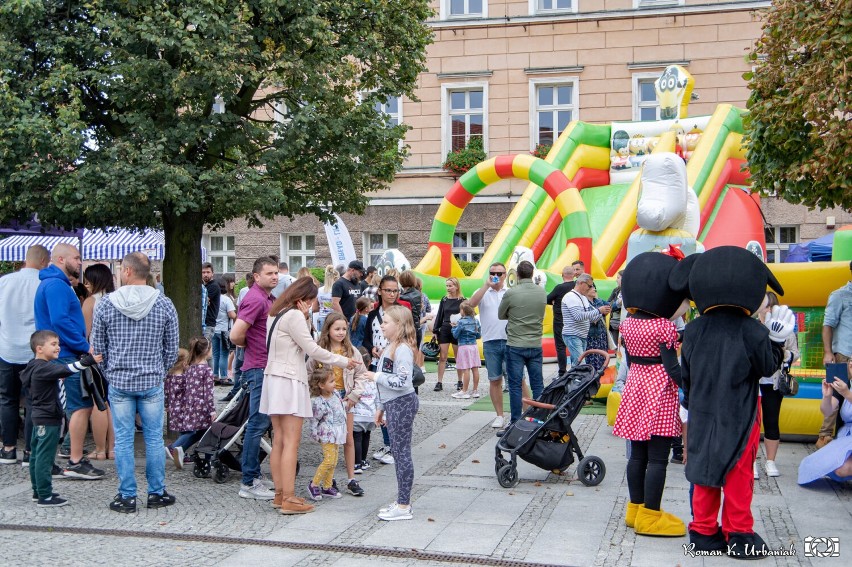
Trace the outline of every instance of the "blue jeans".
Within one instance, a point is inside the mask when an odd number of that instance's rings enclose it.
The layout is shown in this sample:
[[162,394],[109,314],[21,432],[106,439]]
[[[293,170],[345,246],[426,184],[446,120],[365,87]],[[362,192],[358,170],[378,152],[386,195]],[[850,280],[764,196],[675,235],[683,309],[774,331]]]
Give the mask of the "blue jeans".
[[242,453],[241,465],[242,469],[242,485],[251,485],[255,479],[261,477],[259,455],[261,438],[271,424],[269,416],[259,412],[263,381],[263,369],[255,368],[243,372],[243,381],[248,384],[250,399],[249,417],[245,431]]
[[214,378],[227,378],[228,357],[229,353],[228,347],[228,343],[224,336],[226,332],[224,331],[214,332],[212,339],[212,366]]
[[244,359],[244,347],[236,347],[233,365],[234,383],[232,388],[229,393],[232,397],[236,395],[241,386],[242,380],[242,366]]
[[569,369],[579,363],[580,357],[587,347],[587,339],[572,335],[562,335],[563,341],[570,351]]
[[524,369],[526,366],[533,398],[538,398],[543,390],[542,361],[542,347],[515,347],[506,345],[506,367],[510,400],[511,422],[517,421],[522,416],[522,386]]
[[482,345],[488,379],[491,381],[502,379],[505,374],[505,356],[506,340],[502,339],[493,339],[495,340],[484,341]]
[[205,429],[194,431],[182,431],[181,434],[176,441],[169,446],[172,448],[181,447],[185,452],[202,438],[206,431]]
[[165,487],[165,462],[163,438],[164,410],[164,397],[163,384],[146,390],[137,392],[123,391],[111,385],[108,394],[115,435],[115,457],[116,469],[119,480],[119,492],[123,498],[137,497],[137,485],[135,477],[134,441],[135,437],[135,415],[140,414],[146,451],[146,477],[148,494],[163,494]]

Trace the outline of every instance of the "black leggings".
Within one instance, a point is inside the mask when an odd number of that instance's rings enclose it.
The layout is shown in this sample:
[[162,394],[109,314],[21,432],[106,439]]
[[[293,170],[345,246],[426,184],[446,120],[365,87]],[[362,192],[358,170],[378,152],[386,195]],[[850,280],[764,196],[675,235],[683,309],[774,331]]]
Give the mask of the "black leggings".
[[776,441],[780,439],[779,418],[783,395],[780,391],[775,389],[773,384],[760,384],[762,419],[764,430],[764,439]]
[[650,441],[631,441],[631,452],[627,467],[627,479],[631,503],[644,504],[646,508],[653,510],[659,510],[665,484],[665,480],[670,448],[672,447],[673,437],[651,436]]
[[370,431],[353,431],[353,437],[354,443],[356,464],[367,461],[367,456],[369,451],[370,437]]

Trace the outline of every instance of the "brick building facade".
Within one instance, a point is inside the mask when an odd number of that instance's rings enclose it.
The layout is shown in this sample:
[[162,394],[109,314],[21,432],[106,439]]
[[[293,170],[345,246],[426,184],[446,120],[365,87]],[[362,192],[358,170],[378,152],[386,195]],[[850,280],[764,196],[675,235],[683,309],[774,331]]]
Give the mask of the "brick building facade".
[[[722,102],[744,107],[749,93],[742,74],[751,68],[744,57],[761,33],[761,15],[770,1],[723,0],[432,0],[436,15],[428,22],[434,33],[434,43],[428,48],[427,71],[420,75],[416,102],[406,99],[388,101],[385,109],[394,119],[411,127],[405,139],[411,154],[392,185],[374,194],[364,216],[343,215],[359,256],[367,263],[386,248],[400,248],[415,266],[425,252],[432,218],[454,178],[440,167],[448,151],[465,143],[473,136],[482,136],[488,156],[529,152],[539,143],[552,142],[571,119],[597,123],[654,118],[658,108],[650,84],[668,64],[681,64],[696,78],[690,116],[708,115]],[[321,267],[331,258],[322,226],[314,217],[276,220],[259,229],[249,229],[243,221],[233,221],[216,234],[205,235],[205,243],[219,271],[245,272],[258,255],[274,253],[291,262],[291,270],[309,262]],[[481,192],[460,219],[454,251],[465,259],[478,259],[508,215],[526,183],[514,180],[497,182]],[[812,239],[826,233],[826,217],[834,217],[836,226],[852,221],[848,213],[837,211],[814,212],[773,199],[764,199],[764,214],[772,226],[770,239],[776,241],[774,258],[781,259],[789,243]]]

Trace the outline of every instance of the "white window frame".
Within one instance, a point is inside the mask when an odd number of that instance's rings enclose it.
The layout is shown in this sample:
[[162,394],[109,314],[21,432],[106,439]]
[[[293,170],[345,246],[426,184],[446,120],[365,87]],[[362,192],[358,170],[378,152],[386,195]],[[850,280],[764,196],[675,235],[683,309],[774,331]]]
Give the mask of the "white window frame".
[[[563,8],[541,9],[538,8],[539,0],[529,0],[529,14],[532,15],[540,14],[542,15],[559,14],[578,13],[578,8],[579,0],[571,0],[571,8]],[[551,0],[555,2],[557,0]]]
[[682,6],[685,4],[685,0],[633,0],[633,9],[646,8],[654,8],[663,7]]
[[[774,234],[775,243],[766,242],[767,263],[782,263],[781,252],[786,250],[788,253],[790,248],[800,243],[801,239],[801,234],[800,225],[776,225],[765,227],[765,231],[770,229]],[[795,229],[795,241],[788,243],[780,243],[780,230],[790,228]],[[769,255],[770,251],[775,252],[771,261]]]
[[[372,261],[371,256],[381,257],[387,250],[394,248],[398,249],[399,243],[399,232],[372,232],[364,233],[362,249],[363,253],[362,260],[365,266],[376,265],[377,262]],[[379,249],[371,249],[370,246],[371,236],[382,236],[382,240],[383,248]],[[392,235],[396,237],[396,246],[390,246],[388,240],[388,235]]]
[[[572,121],[579,120],[579,103],[580,99],[579,92],[579,76],[567,76],[569,77],[547,78],[535,78],[529,80],[529,98],[530,102],[529,111],[530,137],[530,151],[534,150],[537,144],[538,126],[538,100],[537,91],[539,86],[555,86],[569,84],[572,86],[572,99],[571,103]],[[555,133],[554,145],[559,135]]]
[[[280,238],[280,257],[282,262],[287,262],[289,270],[294,273],[301,267],[316,267],[316,234],[300,232],[294,232],[290,233],[281,233]],[[290,237],[301,237],[303,249],[291,251],[289,241]],[[306,248],[306,238],[310,236],[314,238],[314,249]],[[295,267],[292,259],[295,257],[300,257],[301,265]],[[307,257],[312,257],[313,265],[308,265]]]
[[[231,273],[235,273],[235,235],[223,233],[210,233],[204,235],[202,240],[207,252],[207,261],[214,265],[214,271],[216,274]],[[223,238],[223,250],[213,250],[212,241],[217,238]],[[222,269],[220,270],[216,263],[216,259],[222,259]],[[228,249],[228,238],[232,239],[233,248]],[[229,263],[233,269],[229,269]]]
[[385,110],[386,103],[383,103],[380,112],[382,112],[388,116],[396,119],[397,125],[403,124],[403,96],[391,97],[397,99],[397,113],[390,113]]
[[[641,116],[640,108],[649,106],[640,106],[641,102],[640,97],[640,82],[644,82],[650,79],[655,80],[659,78],[661,72],[646,72],[642,73],[635,73],[632,75],[633,105],[633,121],[641,121],[640,115]],[[655,97],[656,111],[656,119],[660,120],[660,109],[659,102]]]
[[[472,231],[455,231],[454,236],[454,240],[456,234],[464,234],[467,240],[468,246],[464,247],[452,247],[452,254],[460,261],[472,261],[476,262],[480,261],[485,251],[485,232],[480,230],[476,230]],[[482,247],[477,247],[471,246],[471,234],[482,234]],[[476,260],[471,259],[473,254],[477,254],[481,257]]]
[[450,92],[460,90],[469,90],[482,89],[483,93],[483,145],[486,155],[488,154],[489,140],[489,104],[488,81],[476,81],[474,82],[452,83],[446,83],[441,85],[441,115],[442,151],[441,155],[443,160],[449,152],[451,147],[451,118],[449,113],[450,107]]
[[464,19],[483,18],[487,18],[488,12],[488,0],[482,0],[482,14],[463,14],[451,15],[451,0],[440,0],[439,18],[442,20],[453,19]]
[[214,102],[211,109],[211,114],[222,114],[225,112],[226,108],[225,102],[223,96],[217,96],[214,98]]

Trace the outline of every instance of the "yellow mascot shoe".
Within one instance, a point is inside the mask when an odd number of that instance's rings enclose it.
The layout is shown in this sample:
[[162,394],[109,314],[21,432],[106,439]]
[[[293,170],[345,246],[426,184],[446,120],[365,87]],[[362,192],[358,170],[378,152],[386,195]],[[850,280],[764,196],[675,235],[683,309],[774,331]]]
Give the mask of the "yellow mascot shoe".
[[637,504],[630,502],[628,502],[626,510],[625,521],[626,526],[632,528],[635,526],[635,522],[637,513],[643,506],[642,504]]
[[637,535],[642,535],[664,537],[678,537],[686,535],[686,526],[680,519],[669,513],[659,510],[651,510],[642,506],[638,511],[635,520],[635,531]]

